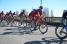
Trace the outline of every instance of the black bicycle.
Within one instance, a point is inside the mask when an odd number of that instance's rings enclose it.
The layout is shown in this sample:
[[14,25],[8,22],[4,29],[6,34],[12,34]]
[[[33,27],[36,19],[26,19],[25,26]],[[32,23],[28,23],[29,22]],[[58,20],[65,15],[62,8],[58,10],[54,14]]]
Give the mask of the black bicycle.
[[65,20],[63,24],[62,22],[62,26],[56,26],[55,32],[56,36],[60,38],[60,39],[64,39],[67,38],[67,19],[66,22]]
[[38,30],[40,30],[38,31],[42,33],[40,34],[44,34],[48,31],[48,27],[46,23],[44,21],[43,25],[39,23],[39,22],[35,20],[34,22],[35,23],[31,25],[31,28],[34,28],[30,30],[32,31],[30,32]]

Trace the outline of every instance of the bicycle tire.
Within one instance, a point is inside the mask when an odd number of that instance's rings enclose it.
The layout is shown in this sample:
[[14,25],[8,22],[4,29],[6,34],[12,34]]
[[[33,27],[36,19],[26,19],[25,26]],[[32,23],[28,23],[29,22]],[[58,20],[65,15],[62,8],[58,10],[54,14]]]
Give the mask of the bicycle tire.
[[[45,24],[45,28],[42,29],[40,25],[40,29],[39,30],[41,32],[41,34],[45,34],[48,31],[48,27],[47,24]],[[45,29],[46,28],[46,29]],[[43,29],[44,29],[44,30]]]
[[[62,40],[66,38],[67,38],[67,33],[65,36],[61,37],[58,33],[59,32],[57,32],[59,27],[56,27],[55,32],[56,36],[60,39]],[[64,29],[63,26],[62,28]],[[65,30],[66,32],[66,29]]]

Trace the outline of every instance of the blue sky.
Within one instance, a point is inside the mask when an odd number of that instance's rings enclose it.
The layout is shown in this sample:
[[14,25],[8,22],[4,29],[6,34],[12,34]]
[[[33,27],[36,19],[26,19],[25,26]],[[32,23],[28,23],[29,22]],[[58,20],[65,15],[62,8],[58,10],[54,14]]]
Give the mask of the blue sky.
[[[21,9],[25,9],[30,12],[32,9],[37,8],[40,6],[40,0],[0,0],[0,11],[4,10],[2,11],[6,12],[11,11],[9,10],[15,11],[18,10],[16,11],[21,11]],[[63,10],[66,9],[67,9],[67,0],[43,0],[42,4],[45,9],[46,7],[49,8],[49,12],[52,8],[54,16],[62,16]]]

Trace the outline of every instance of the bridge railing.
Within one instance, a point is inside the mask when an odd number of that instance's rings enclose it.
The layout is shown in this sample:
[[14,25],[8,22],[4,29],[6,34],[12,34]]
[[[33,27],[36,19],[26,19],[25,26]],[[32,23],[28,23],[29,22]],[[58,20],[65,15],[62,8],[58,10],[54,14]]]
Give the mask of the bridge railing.
[[61,22],[62,18],[63,17],[47,17],[43,20],[48,24],[46,25],[58,26],[62,26],[63,23]]
[[63,17],[46,17],[44,20],[44,21],[49,22],[61,22],[62,18]]

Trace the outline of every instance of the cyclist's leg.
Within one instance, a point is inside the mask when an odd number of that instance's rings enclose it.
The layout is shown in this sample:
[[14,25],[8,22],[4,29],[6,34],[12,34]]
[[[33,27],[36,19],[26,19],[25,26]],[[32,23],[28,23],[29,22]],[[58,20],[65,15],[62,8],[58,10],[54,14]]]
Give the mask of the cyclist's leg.
[[37,24],[36,26],[37,22],[36,24],[37,20],[34,20],[34,30],[37,30]]

